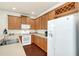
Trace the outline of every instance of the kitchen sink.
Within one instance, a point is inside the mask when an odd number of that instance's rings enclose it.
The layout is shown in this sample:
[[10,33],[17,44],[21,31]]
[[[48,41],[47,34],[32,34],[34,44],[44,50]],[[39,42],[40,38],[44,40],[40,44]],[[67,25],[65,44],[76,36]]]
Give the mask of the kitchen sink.
[[6,39],[8,40],[4,40],[0,43],[0,47],[1,46],[12,44],[19,43],[19,40],[17,39]]

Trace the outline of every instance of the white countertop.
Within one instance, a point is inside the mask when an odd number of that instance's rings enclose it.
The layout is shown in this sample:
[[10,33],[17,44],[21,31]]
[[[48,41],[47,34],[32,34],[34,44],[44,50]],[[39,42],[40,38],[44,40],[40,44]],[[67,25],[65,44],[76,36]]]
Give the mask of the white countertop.
[[0,35],[0,40],[1,40],[5,37],[3,35]]
[[15,43],[17,44],[13,44],[2,46],[0,46],[0,56],[26,56],[26,55],[23,48],[21,43]]
[[[19,36],[17,35],[12,35],[14,36],[9,36],[5,38],[12,39],[13,40],[14,39],[18,39],[19,41],[19,43],[10,44],[2,46],[0,46],[0,56],[26,56],[25,52],[24,51],[23,47],[19,39]],[[1,39],[3,39],[3,36],[0,36]]]
[[39,33],[33,33],[35,34],[31,34],[34,35],[39,36],[46,39],[48,38],[44,35]]
[[42,37],[47,39],[47,38],[44,34],[36,33],[31,33],[29,34],[14,34],[14,36],[18,36],[19,38],[19,36],[28,35],[34,35]]

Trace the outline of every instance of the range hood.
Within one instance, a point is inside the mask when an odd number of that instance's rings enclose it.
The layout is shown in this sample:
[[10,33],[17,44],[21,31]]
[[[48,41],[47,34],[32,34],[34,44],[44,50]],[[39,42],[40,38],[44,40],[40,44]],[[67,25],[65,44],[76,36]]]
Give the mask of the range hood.
[[21,24],[21,28],[22,30],[26,30],[31,28],[31,26],[27,24]]

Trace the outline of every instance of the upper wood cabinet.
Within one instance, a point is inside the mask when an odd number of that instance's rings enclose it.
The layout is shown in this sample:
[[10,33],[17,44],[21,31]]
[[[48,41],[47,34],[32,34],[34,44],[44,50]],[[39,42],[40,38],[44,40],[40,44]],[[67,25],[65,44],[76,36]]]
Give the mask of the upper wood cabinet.
[[35,29],[35,20],[34,19],[32,20],[31,29]]
[[47,29],[45,28],[46,24],[46,17],[45,16],[41,16],[41,29]]
[[21,29],[21,24],[26,24],[31,25],[31,29],[35,29],[35,24],[34,20],[26,16],[20,16],[22,17],[14,16],[9,15],[8,18],[8,29]]
[[41,20],[40,18],[41,21],[41,25],[40,23],[41,29],[44,29],[44,16],[41,16]]
[[79,2],[76,2],[76,8],[78,11],[79,13]]
[[20,29],[21,27],[21,17],[15,16],[13,16],[9,15],[8,18],[8,29]]
[[35,29],[45,29],[46,31],[47,27],[47,23],[49,19],[50,19],[50,20],[55,18],[55,12],[54,11],[50,11],[52,12],[47,13],[42,16],[40,16],[40,17],[36,19],[35,23],[36,23],[35,27],[37,28]]
[[[16,17],[18,16],[9,16],[8,27],[10,29],[20,29],[22,23],[23,24],[27,24],[31,25],[31,29],[37,29],[35,30],[43,29],[47,29],[47,22],[50,20],[63,16],[74,13],[74,12],[79,11],[79,7],[78,9],[79,5],[79,2],[68,2],[62,5],[47,13],[39,17],[34,20],[26,16]],[[18,19],[20,20],[17,20]],[[16,24],[17,24],[17,25],[16,26]]]
[[27,16],[21,16],[21,20],[22,24],[26,24],[27,20]]
[[47,29],[47,24],[49,17],[48,13],[44,15],[44,29]]
[[39,26],[39,18],[38,18],[36,19],[35,20],[35,28],[37,31],[40,27]]
[[26,23],[30,25],[31,25],[31,29],[35,29],[35,21],[34,23],[35,20],[31,18],[27,17]]
[[54,12],[53,10],[49,12],[48,15],[48,20],[46,21],[51,20],[55,18],[55,10]]
[[47,20],[45,16],[42,16],[38,18],[35,20],[35,28],[36,30],[41,29],[47,29]]
[[57,18],[63,16],[77,12],[77,7],[76,2],[68,2],[64,4],[55,9],[55,15]]
[[79,12],[79,7],[78,9],[79,5],[79,2],[68,2],[60,6],[49,12],[37,18],[35,22],[36,22],[36,29],[47,29],[47,22],[50,20],[63,16],[77,12]]
[[33,23],[33,19],[29,18],[28,16],[26,22],[26,23],[31,25]]
[[38,18],[38,23],[37,23],[39,31],[41,28],[41,17]]

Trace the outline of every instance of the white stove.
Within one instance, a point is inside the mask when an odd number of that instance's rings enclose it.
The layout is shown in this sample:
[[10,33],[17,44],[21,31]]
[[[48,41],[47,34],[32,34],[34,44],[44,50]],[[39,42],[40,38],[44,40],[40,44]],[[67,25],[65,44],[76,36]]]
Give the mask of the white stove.
[[22,32],[22,44],[25,45],[31,44],[31,37],[30,30],[25,30],[23,31]]

